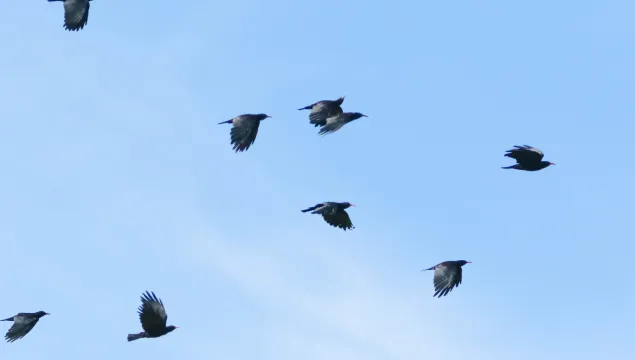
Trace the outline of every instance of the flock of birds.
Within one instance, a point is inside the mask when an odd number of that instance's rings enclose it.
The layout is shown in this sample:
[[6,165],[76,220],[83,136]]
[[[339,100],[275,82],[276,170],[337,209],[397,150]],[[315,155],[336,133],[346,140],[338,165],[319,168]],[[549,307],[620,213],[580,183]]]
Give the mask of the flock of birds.
[[[344,112],[341,106],[344,101],[344,96],[334,100],[322,100],[297,110],[310,110],[309,123],[320,128],[318,135],[333,134],[349,122],[368,116],[358,112]],[[143,332],[128,335],[127,340],[132,341],[143,338],[156,338],[167,334],[179,327],[167,324],[167,314],[162,301],[152,292],[147,291],[141,295],[141,305],[137,309]],[[230,134],[231,144],[236,153],[246,151],[254,144],[261,121],[272,116],[264,114],[243,114],[218,124],[233,124]],[[434,297],[445,296],[462,283],[462,266],[472,262],[464,260],[445,261],[422,271],[434,270],[433,283],[435,292]],[[354,205],[348,202],[322,202],[301,211],[321,215],[324,221],[330,225],[347,231],[355,228],[346,209]],[[556,164],[543,160],[544,155],[542,151],[528,145],[522,145],[506,151],[504,156],[514,159],[517,163],[501,168],[528,171],[537,171]],[[71,31],[77,31],[84,28],[87,23],[89,9],[91,0],[48,0],[49,2],[64,1],[64,29]],[[27,335],[44,315],[51,315],[43,310],[33,313],[20,313],[0,321],[14,321],[5,336],[7,342],[13,342]]]

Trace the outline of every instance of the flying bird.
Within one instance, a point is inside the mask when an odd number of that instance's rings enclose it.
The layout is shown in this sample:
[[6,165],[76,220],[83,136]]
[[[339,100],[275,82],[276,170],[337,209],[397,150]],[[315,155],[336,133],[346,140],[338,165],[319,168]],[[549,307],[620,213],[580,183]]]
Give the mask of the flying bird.
[[317,127],[326,125],[327,118],[340,114],[343,112],[341,105],[344,101],[344,97],[341,97],[336,100],[323,100],[299,109],[297,110],[311,110],[309,117],[310,123]]
[[272,117],[265,114],[244,114],[217,124],[233,124],[230,134],[231,138],[231,143],[235,152],[242,152],[249,149],[249,148],[255,141],[260,123],[262,120]]
[[508,150],[504,156],[515,159],[517,163],[511,166],[501,168],[506,169],[513,169],[529,171],[536,171],[541,170],[551,165],[555,165],[556,164],[548,161],[542,161],[544,155],[542,151],[536,148],[527,145],[519,146],[515,145],[514,149]]
[[59,1],[63,1],[64,9],[64,28],[69,31],[78,31],[84,28],[87,23],[89,12],[90,5],[89,1],[93,0],[47,0],[50,2]]
[[320,130],[318,134],[321,135],[325,135],[334,132],[338,130],[346,124],[362,117],[366,117],[368,116],[357,112],[354,113],[341,113],[333,116],[326,119],[326,123]]
[[438,297],[445,296],[462,282],[462,267],[471,261],[460,260],[456,261],[444,261],[430,268],[421,271],[435,270],[433,283],[434,281],[435,292],[433,297]]
[[138,309],[140,321],[144,332],[136,334],[129,334],[127,338],[128,342],[143,338],[156,338],[167,334],[179,327],[175,326],[166,326],[168,316],[161,300],[157,298],[153,292],[146,291],[141,297],[142,304]]
[[46,315],[51,315],[43,311],[39,311],[35,313],[19,313],[12,317],[5,319],[0,321],[13,321],[13,324],[6,334],[5,337],[6,341],[10,343],[22,338],[30,332],[38,322],[40,318]]
[[320,214],[329,225],[340,228],[346,231],[348,229],[355,229],[348,214],[345,210],[346,209],[354,205],[348,202],[324,202],[300,211],[307,212],[311,211],[311,214]]

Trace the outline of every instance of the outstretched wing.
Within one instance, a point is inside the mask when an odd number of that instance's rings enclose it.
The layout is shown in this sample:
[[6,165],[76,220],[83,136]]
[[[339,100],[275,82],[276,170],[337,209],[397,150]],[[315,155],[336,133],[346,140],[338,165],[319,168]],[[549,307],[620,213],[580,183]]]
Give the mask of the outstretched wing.
[[440,263],[442,264],[437,265],[435,269],[434,278],[433,283],[434,281],[435,292],[433,296],[441,297],[442,296],[446,296],[453,288],[458,287],[462,280],[462,268],[457,264],[449,263],[451,264]]
[[505,156],[515,159],[519,163],[537,163],[541,162],[544,156],[543,152],[536,148],[527,145],[519,146],[515,145],[514,149],[508,150]]
[[256,120],[248,119],[243,119],[240,121],[235,121],[230,133],[231,137],[231,144],[233,145],[233,149],[237,152],[242,152],[249,149],[252,144],[254,143],[259,129],[260,121]]
[[163,304],[161,300],[157,298],[155,294],[147,291],[141,297],[142,304],[138,310],[140,320],[144,331],[151,333],[161,329],[165,328],[167,321],[167,317],[168,317]]
[[10,343],[22,338],[32,330],[37,323],[39,319],[35,317],[27,317],[19,314],[14,317],[14,322],[10,329],[6,332],[5,339]]
[[89,11],[90,4],[88,0],[64,0],[65,19],[64,26],[66,30],[73,31],[78,31],[81,29],[83,29],[87,22]]
[[329,225],[340,228],[346,231],[348,229],[355,229],[348,214],[345,210],[340,210],[333,213],[323,213],[322,215],[324,219]]
[[327,125],[327,118],[332,117],[336,115],[341,114],[343,111],[340,105],[333,101],[321,101],[313,106],[312,110],[309,116],[310,121],[315,127]]

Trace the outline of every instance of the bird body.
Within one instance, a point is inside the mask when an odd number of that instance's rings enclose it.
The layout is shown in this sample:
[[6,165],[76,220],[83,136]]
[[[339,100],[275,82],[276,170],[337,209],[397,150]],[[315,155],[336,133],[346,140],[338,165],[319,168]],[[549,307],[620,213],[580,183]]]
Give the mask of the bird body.
[[325,125],[327,118],[334,116],[343,112],[341,105],[344,101],[344,97],[341,97],[336,100],[323,100],[299,109],[297,110],[311,110],[309,117],[310,123],[316,127]]
[[90,0],[47,0],[50,2],[58,1],[62,1],[64,6],[64,28],[69,31],[78,31],[84,28],[87,23],[90,5]]
[[163,304],[161,300],[157,298],[153,292],[146,291],[141,297],[141,304],[138,309],[139,318],[144,332],[133,334],[129,334],[127,338],[129,342],[132,341],[143,338],[156,338],[167,334],[179,327],[171,325],[166,327],[168,317]]
[[311,214],[320,214],[329,225],[340,228],[344,230],[355,228],[352,223],[348,214],[345,209],[356,205],[346,202],[341,203],[337,202],[324,202],[300,211],[305,212],[311,212]]
[[517,163],[511,166],[501,167],[504,169],[514,169],[528,171],[536,171],[541,170],[551,165],[555,165],[554,163],[547,161],[542,161],[544,154],[541,150],[527,145],[519,146],[515,145],[514,149],[508,150],[504,156],[515,159]]
[[217,124],[234,124],[230,132],[231,143],[235,152],[242,152],[249,149],[252,144],[254,143],[259,129],[260,121],[272,117],[265,114],[244,114]]
[[325,124],[318,133],[320,135],[324,135],[329,134],[335,132],[341,128],[348,123],[362,117],[368,117],[366,115],[356,112],[354,113],[340,113],[334,116],[327,118]]
[[31,331],[38,322],[40,318],[46,315],[51,315],[43,311],[39,311],[35,313],[19,313],[16,315],[0,321],[13,321],[13,324],[6,334],[5,338],[7,342],[13,342],[17,340],[22,338]]
[[444,261],[430,268],[421,271],[434,270],[434,277],[433,281],[435,289],[434,297],[446,296],[450,292],[462,282],[462,266],[471,262],[463,260],[456,261]]

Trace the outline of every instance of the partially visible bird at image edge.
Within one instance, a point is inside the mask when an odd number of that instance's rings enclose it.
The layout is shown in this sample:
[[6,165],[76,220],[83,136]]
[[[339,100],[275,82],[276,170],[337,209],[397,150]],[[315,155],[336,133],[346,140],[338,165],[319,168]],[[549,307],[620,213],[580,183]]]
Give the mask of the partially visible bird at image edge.
[[156,338],[167,334],[179,327],[172,325],[166,326],[168,316],[161,300],[152,292],[146,291],[141,297],[141,304],[138,309],[139,318],[144,331],[136,334],[129,334],[127,338],[128,342],[143,338]]
[[17,315],[1,320],[0,321],[13,321],[13,324],[6,334],[5,337],[6,341],[10,343],[22,338],[30,332],[38,322],[40,318],[46,315],[51,315],[43,311],[39,311],[35,313],[18,313]]
[[78,31],[84,28],[87,23],[89,12],[90,5],[89,1],[93,0],[48,0],[49,2],[62,1],[64,6],[64,28],[69,31]]
[[435,270],[433,280],[435,290],[433,297],[445,296],[462,282],[462,266],[472,262],[464,260],[458,260],[456,261],[444,261],[430,268],[422,270],[421,271]]
[[230,132],[231,143],[235,152],[242,152],[248,150],[255,141],[261,121],[267,118],[271,118],[271,116],[264,114],[243,114],[226,121],[221,122],[217,124],[234,124]]
[[324,202],[300,211],[305,212],[311,212],[311,214],[320,214],[329,225],[340,228],[346,231],[348,229],[355,229],[348,214],[345,210],[346,209],[354,205],[348,202]]
[[504,169],[514,169],[528,171],[536,171],[541,170],[551,165],[555,165],[556,164],[548,161],[542,161],[544,154],[542,151],[534,147],[527,145],[519,146],[515,145],[514,149],[508,150],[504,156],[515,159],[517,163],[511,166],[501,167]]

